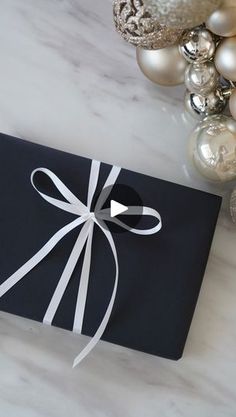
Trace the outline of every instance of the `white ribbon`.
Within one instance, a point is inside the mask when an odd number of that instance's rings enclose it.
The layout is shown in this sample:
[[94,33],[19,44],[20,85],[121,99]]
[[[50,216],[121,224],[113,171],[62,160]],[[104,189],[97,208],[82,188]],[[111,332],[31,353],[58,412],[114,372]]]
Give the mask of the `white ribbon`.
[[[117,252],[111,232],[104,225],[104,220],[108,220],[113,222],[135,234],[146,235],[150,235],[159,232],[162,227],[162,222],[160,214],[154,209],[146,207],[129,207],[129,210],[123,215],[135,215],[140,214],[154,217],[159,222],[154,227],[147,230],[131,229],[126,224],[115,218],[111,218],[108,209],[101,209],[119,175],[121,169],[113,166],[103,187],[104,193],[101,193],[95,208],[96,216],[91,210],[91,206],[96,189],[99,176],[100,164],[98,161],[92,161],[88,190],[87,205],[83,204],[65,185],[53,172],[45,168],[39,168],[33,171],[31,175],[31,183],[40,196],[49,203],[65,211],[76,215],[76,219],[63,227],[29,260],[4,282],[0,286],[0,298],[6,293],[23,278],[50,253],[57,244],[70,232],[79,226],[83,225],[78,234],[78,237],[50,302],[44,317],[43,322],[51,325],[70,280],[77,263],[85,246],[85,251],[74,317],[73,331],[77,332],[81,334],[82,330],[87,296],[91,261],[93,232],[95,223],[100,228],[106,237],[110,246],[113,256],[115,264],[115,279],[112,294],[105,314],[100,325],[95,334],[87,345],[75,359],[73,367],[77,366],[89,353],[95,346],[101,338],[105,330],[112,312],[115,300],[118,285],[119,269]],[[39,172],[43,173],[49,177],[66,201],[56,199],[45,194],[38,189],[34,182],[34,175]]]

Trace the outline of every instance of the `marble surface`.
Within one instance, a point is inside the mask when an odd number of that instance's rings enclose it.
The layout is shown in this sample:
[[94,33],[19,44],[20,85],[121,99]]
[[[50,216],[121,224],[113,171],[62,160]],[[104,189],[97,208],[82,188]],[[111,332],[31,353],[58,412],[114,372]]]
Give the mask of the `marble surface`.
[[84,417],[213,417],[235,417],[236,413],[236,276],[236,229],[231,224],[227,209],[227,192],[223,187],[207,184],[190,166],[187,152],[189,136],[194,124],[187,119],[182,104],[183,88],[158,88],[144,79],[135,62],[135,50],[122,42],[113,29],[111,13],[111,1],[77,0],[1,0],[0,27],[1,36],[0,47],[0,131],[40,143],[98,159],[193,187],[225,194],[225,203],[220,216],[203,285],[183,359],[177,362],[157,358],[102,342],[79,369],[71,370],[71,360],[86,342],[86,338],[9,315],[0,312],[0,417],[61,417],[68,414]]

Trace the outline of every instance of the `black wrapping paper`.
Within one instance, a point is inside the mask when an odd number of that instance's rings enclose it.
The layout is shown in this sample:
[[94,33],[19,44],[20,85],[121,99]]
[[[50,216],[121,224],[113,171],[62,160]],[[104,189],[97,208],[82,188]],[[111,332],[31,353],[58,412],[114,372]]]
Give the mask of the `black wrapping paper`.
[[[118,254],[120,271],[118,292],[110,321],[103,336],[104,340],[144,352],[178,360],[182,355],[205,270],[221,202],[221,197],[122,169],[116,184],[133,189],[140,197],[144,205],[155,209],[162,215],[163,227],[159,233],[149,236],[138,236],[127,231],[122,233],[118,230],[112,231]],[[41,248],[55,232],[74,219],[74,215],[65,212],[45,202],[33,188],[30,182],[30,174],[35,168],[44,167],[53,171],[82,202],[86,203],[91,160],[0,134],[0,191],[1,195],[0,216],[0,283],[2,283]],[[42,322],[43,318],[78,234],[77,229],[65,237],[45,259],[7,293],[0,300],[0,310]],[[92,258],[89,288],[82,334],[91,336],[95,333],[103,317],[113,288],[115,269],[110,248],[100,228],[95,228],[93,240]],[[72,331],[75,307],[83,258],[81,256],[52,324]],[[94,204],[112,167],[102,163]],[[120,201],[115,187],[112,195],[108,198]],[[127,201],[121,201],[125,204],[132,203],[128,194]]]

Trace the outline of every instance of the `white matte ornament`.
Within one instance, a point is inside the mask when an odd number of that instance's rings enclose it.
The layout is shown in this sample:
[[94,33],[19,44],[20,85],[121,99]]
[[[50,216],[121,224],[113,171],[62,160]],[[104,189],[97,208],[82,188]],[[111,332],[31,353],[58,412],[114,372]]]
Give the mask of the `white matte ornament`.
[[225,5],[222,6],[218,9],[212,13],[212,14],[208,19],[206,23],[207,28],[212,32],[217,35],[223,37],[231,37],[236,35],[236,1],[234,7],[225,6]]
[[137,50],[137,61],[140,68],[144,75],[151,80],[151,81],[160,85],[168,86],[172,86],[184,83],[185,71],[187,66],[187,62],[180,53],[178,46],[172,46],[172,47],[156,50],[148,50],[138,47]]
[[212,181],[225,182],[230,181],[236,178],[236,122],[231,118],[224,115],[215,115],[204,119],[198,126],[192,134],[190,146],[190,157],[199,172],[205,177]]
[[160,23],[172,27],[181,28],[185,29],[194,27],[199,25],[205,22],[208,17],[221,4],[222,0],[144,0],[144,2],[147,6],[152,16],[158,19]]
[[226,80],[236,81],[236,35],[235,37],[227,38],[222,41],[217,49],[215,56],[215,63],[216,67],[220,74],[222,74],[224,78],[228,79]]

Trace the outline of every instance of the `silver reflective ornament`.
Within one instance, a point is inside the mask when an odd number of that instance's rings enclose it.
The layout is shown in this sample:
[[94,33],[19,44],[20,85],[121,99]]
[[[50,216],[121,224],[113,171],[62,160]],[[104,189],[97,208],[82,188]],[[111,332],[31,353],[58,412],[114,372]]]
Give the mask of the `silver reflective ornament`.
[[148,50],[138,47],[137,50],[137,62],[141,70],[145,76],[155,83],[166,86],[172,86],[184,83],[185,72],[187,64],[186,60],[182,56],[179,51],[178,46],[173,46],[157,50]]
[[213,62],[207,61],[208,62],[197,64],[191,64],[187,67],[185,75],[185,84],[187,89],[191,92],[199,94],[205,96],[212,92],[216,87],[218,83],[219,79],[219,75],[217,71]]
[[209,31],[202,27],[197,28],[192,30],[186,33],[183,37],[180,44],[180,50],[183,55],[188,62],[193,63],[195,62],[200,63],[205,62],[211,59],[215,53],[216,45],[212,35]]
[[144,0],[144,2],[148,7],[153,16],[156,16],[161,23],[171,27],[175,27],[190,28],[194,27],[205,22],[207,18],[220,4],[222,0]]
[[216,90],[205,97],[204,96],[194,93],[187,91],[185,97],[185,105],[186,109],[193,117],[198,118],[203,118],[207,116],[221,113],[225,108],[227,103],[227,99],[224,96],[220,90]]
[[115,26],[118,33],[128,42],[135,46],[139,46],[148,49],[157,49],[164,48],[177,43],[180,39],[183,33],[182,29],[168,27],[160,24],[157,18],[153,17],[151,13],[148,12],[142,0],[114,0],[113,13]]
[[236,122],[231,118],[224,115],[215,115],[204,119],[198,126],[192,134],[190,146],[190,156],[196,167],[201,174],[210,180],[224,182],[232,180],[236,178]]
[[233,118],[236,120],[236,88],[232,90],[231,93],[229,101],[229,108]]

